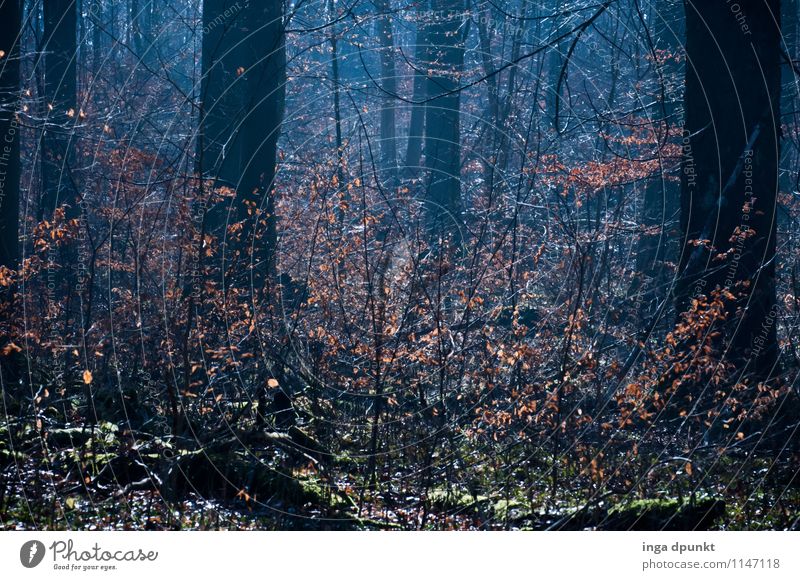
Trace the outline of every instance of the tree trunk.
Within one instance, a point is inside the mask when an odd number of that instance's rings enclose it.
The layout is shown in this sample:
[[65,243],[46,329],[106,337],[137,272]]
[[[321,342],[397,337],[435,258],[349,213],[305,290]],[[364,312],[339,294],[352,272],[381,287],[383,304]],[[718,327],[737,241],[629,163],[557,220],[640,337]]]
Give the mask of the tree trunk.
[[[783,85],[781,110],[783,115],[782,124],[797,127],[800,123],[800,116],[797,111],[796,104],[800,98],[800,78],[797,74],[796,68],[800,67],[800,2],[796,0],[782,0],[782,29],[784,49],[788,58],[793,62],[793,66],[787,63],[783,68]],[[780,185],[781,191],[797,191],[800,187],[800,153],[795,139],[788,139],[783,141],[784,148],[782,152],[781,175]]]
[[381,48],[380,51],[382,96],[380,126],[380,161],[381,179],[391,188],[397,187],[397,161],[395,96],[397,92],[397,85],[395,65],[394,40],[390,8],[388,0],[376,0],[376,7],[379,12],[377,23],[377,31]]
[[422,19],[418,18],[414,52],[414,64],[417,69],[414,73],[412,105],[407,146],[404,166],[404,178],[411,178],[417,174],[421,165],[422,147],[424,132],[426,109],[424,101],[427,96],[427,80],[425,72],[427,65],[426,58],[429,46],[428,29],[427,25]]
[[[0,50],[4,56],[0,56],[0,278],[7,280],[8,270],[18,270],[20,255],[19,235],[20,167],[19,127],[17,120],[20,75],[19,58],[19,47],[21,27],[20,3],[16,0],[0,0]],[[5,349],[13,338],[11,330],[16,320],[14,309],[14,296],[15,284],[0,283],[0,332],[4,337],[0,344],[0,350]],[[7,355],[0,354],[1,383],[8,386],[19,379],[19,358],[12,352]]]
[[[775,266],[776,232],[776,195],[778,182],[780,83],[780,0],[741,0],[735,5],[722,2],[685,2],[687,61],[685,95],[685,122],[681,192],[681,225],[684,238],[676,297],[677,312],[686,311],[693,298],[719,288],[742,294],[729,308],[724,332],[731,360],[744,371],[766,379],[777,358]],[[713,259],[730,250],[727,260]]]
[[[231,0],[206,0],[204,6],[203,70],[201,127],[202,135],[200,146],[204,172],[214,177],[218,183],[235,188],[235,216],[244,223],[242,250],[253,247],[252,263],[260,273],[275,279],[275,253],[277,241],[274,190],[274,181],[278,139],[283,116],[285,93],[285,70],[286,62],[281,0],[271,0],[261,3],[242,3]],[[213,217],[209,214],[209,227],[213,229],[223,224],[221,211]]]
[[430,38],[431,52],[429,66],[431,70],[428,80],[429,101],[426,108],[425,164],[427,171],[427,200],[431,231],[437,236],[461,235],[457,231],[463,226],[462,203],[460,189],[461,152],[460,143],[460,86],[464,63],[464,44],[466,25],[463,20],[464,4],[458,0],[433,0],[432,13],[437,15],[437,21],[431,24]]
[[42,179],[43,193],[39,218],[51,219],[56,208],[65,203],[70,205],[70,216],[74,218],[78,210],[72,171],[71,137],[70,130],[78,114],[76,107],[77,79],[76,74],[77,46],[76,39],[77,33],[76,2],[72,0],[45,0],[43,5],[45,66],[45,90],[46,126],[42,135]]
[[[344,165],[344,150],[342,130],[340,88],[339,53],[337,31],[337,27],[332,24],[329,39],[332,54],[331,59],[332,89],[334,111],[335,133],[335,141],[337,160],[337,170],[336,174],[341,192],[346,192]],[[338,17],[334,0],[328,0],[328,8],[329,18],[333,23]]]
[[89,13],[92,24],[92,72],[96,75],[101,68],[104,56],[102,49],[102,42],[103,4],[102,0],[89,0]]
[[[555,130],[560,130],[561,117],[565,112],[565,108],[561,102],[564,89],[563,83],[559,83],[568,48],[568,39],[562,39],[553,45],[549,50],[547,66],[547,81],[546,85],[547,95],[546,102],[547,112]],[[562,19],[554,18],[551,33],[551,38],[555,38],[563,34],[567,26]],[[559,14],[566,9],[563,0],[559,0],[553,10],[554,14]]]
[[150,63],[154,62],[155,51],[153,45],[155,40],[154,29],[154,12],[156,9],[155,2],[148,0],[131,0],[131,6],[130,25],[132,29],[133,43],[133,47],[136,55],[144,61]]

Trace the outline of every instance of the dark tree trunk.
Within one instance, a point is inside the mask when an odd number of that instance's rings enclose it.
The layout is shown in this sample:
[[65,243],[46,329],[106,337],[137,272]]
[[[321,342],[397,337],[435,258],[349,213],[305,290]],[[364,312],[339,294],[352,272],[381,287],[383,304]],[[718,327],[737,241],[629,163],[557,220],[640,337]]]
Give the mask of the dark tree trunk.
[[[686,311],[695,296],[710,294],[716,287],[744,295],[730,306],[725,328],[732,362],[763,379],[770,373],[777,358],[775,266],[776,232],[776,195],[778,182],[780,82],[780,0],[741,0],[734,6],[724,2],[694,2],[686,0],[686,52],[685,123],[681,193],[681,227],[684,236],[676,298],[677,312]],[[731,250],[726,260],[713,259],[726,251]]]
[[407,147],[404,166],[404,177],[409,178],[415,176],[418,172],[421,164],[422,148],[424,133],[426,106],[424,102],[427,96],[427,82],[425,71],[427,67],[426,60],[429,44],[427,24],[422,20],[418,20],[415,42],[414,55],[414,63],[417,68],[414,75],[412,104]]
[[[344,166],[345,168],[341,112],[340,86],[341,80],[339,67],[340,67],[337,31],[337,27],[333,24],[330,31],[329,40],[332,54],[331,59],[332,89],[334,112],[335,134],[335,141],[337,160],[337,171],[336,173],[339,185],[343,192],[346,192]],[[328,0],[328,9],[329,17],[332,22],[337,19],[337,13],[334,0]]]
[[397,156],[395,100],[397,92],[397,83],[395,65],[394,42],[393,30],[389,4],[388,0],[376,0],[376,7],[379,12],[377,23],[377,30],[381,47],[380,51],[382,95],[380,131],[381,178],[391,187],[397,187]]
[[[783,45],[786,55],[794,64],[785,63],[783,69],[783,85],[781,110],[783,117],[783,124],[790,126],[798,126],[800,122],[800,116],[797,109],[797,104],[800,97],[800,78],[797,74],[796,68],[800,67],[800,2],[796,0],[782,0],[782,25]],[[795,139],[788,139],[783,141],[780,187],[782,191],[797,191],[800,187],[800,153]]]
[[46,113],[46,124],[42,136],[42,179],[43,193],[39,218],[50,219],[56,208],[66,203],[70,205],[70,216],[75,217],[77,210],[76,193],[73,180],[70,130],[78,115],[76,108],[77,81],[76,72],[77,50],[77,24],[75,0],[45,0],[43,5],[45,66],[44,94]]
[[459,87],[464,64],[464,41],[467,24],[463,21],[464,5],[460,0],[435,0],[432,4],[432,13],[436,15],[436,21],[431,24],[430,39],[431,52],[429,65],[431,73],[428,79],[428,101],[426,109],[425,164],[427,171],[427,199],[430,222],[435,235],[445,235],[456,234],[463,221],[460,187],[461,154],[460,141],[460,94]]
[[[548,54],[546,92],[547,114],[556,130],[560,129],[561,116],[565,113],[565,109],[561,101],[564,89],[563,83],[559,82],[568,49],[568,40],[562,39],[553,45]],[[568,24],[564,24],[564,19],[554,18],[551,33],[551,38],[559,37],[565,31]],[[564,2],[560,0],[555,6],[554,14],[559,14],[565,9]]]
[[131,6],[130,25],[132,30],[133,44],[134,50],[138,57],[142,59],[146,62],[152,62],[156,52],[152,50],[154,41],[153,12],[155,9],[155,2],[148,0],[131,0]]
[[104,56],[102,49],[102,40],[103,34],[102,30],[103,16],[103,4],[102,0],[89,0],[89,18],[92,24],[92,73],[97,74],[102,64]]
[[[20,253],[19,238],[20,167],[19,127],[17,120],[20,75],[19,60],[19,46],[21,27],[20,3],[16,0],[0,0],[0,49],[3,55],[0,59],[0,270],[16,270],[19,266]],[[15,322],[14,309],[14,284],[0,284],[0,334],[3,338],[0,342],[0,350],[5,349],[12,336],[11,330]],[[16,355],[12,352],[7,355],[0,354],[2,375],[0,381],[4,385],[16,382],[19,377],[19,361]],[[1,272],[0,277],[7,279],[9,272]]]
[[[203,70],[202,91],[202,134],[200,156],[205,174],[213,176],[221,185],[227,185],[236,190],[234,217],[244,222],[242,251],[252,245],[254,252],[253,261],[260,273],[275,278],[276,221],[273,183],[274,179],[278,139],[282,122],[285,94],[285,50],[281,0],[243,3],[231,0],[206,0],[204,6]],[[212,230],[222,224],[223,214],[209,214],[209,226]]]

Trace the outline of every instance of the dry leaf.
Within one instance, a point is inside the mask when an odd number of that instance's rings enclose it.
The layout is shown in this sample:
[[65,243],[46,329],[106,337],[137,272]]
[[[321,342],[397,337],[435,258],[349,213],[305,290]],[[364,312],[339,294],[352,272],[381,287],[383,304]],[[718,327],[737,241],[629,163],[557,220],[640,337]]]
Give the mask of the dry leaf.
[[86,385],[87,385],[91,384],[93,380],[93,375],[88,369],[83,372],[83,380]]
[[3,349],[2,354],[4,355],[8,355],[12,353],[13,352],[19,352],[23,349],[17,345],[13,342],[9,342]]

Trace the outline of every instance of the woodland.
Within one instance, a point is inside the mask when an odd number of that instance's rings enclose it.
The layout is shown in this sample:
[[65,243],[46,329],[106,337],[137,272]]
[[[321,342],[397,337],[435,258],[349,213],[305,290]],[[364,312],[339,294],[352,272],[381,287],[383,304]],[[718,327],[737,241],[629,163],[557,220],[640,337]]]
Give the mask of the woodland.
[[0,0],[0,530],[800,530],[800,0]]

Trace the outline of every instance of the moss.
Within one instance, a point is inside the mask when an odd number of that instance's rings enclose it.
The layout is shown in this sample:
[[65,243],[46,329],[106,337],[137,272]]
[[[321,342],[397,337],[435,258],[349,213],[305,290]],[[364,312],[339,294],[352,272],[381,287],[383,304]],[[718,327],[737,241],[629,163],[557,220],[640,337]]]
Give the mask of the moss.
[[503,522],[507,520],[516,522],[525,520],[531,518],[533,514],[528,503],[521,501],[513,499],[503,499],[496,502],[493,507],[494,511],[494,518],[499,522]]
[[609,511],[609,515],[622,515],[626,514],[640,516],[652,511],[665,512],[675,511],[681,507],[682,503],[678,499],[670,498],[656,498],[654,499],[637,499],[625,504],[619,504],[612,507]]
[[703,498],[692,501],[683,501],[673,498],[654,498],[652,499],[640,499],[614,506],[596,523],[598,528],[610,530],[636,530],[640,531],[661,530],[681,531],[686,530],[709,530],[715,526],[715,521],[725,514],[725,502],[711,498]]
[[291,480],[292,484],[298,485],[298,493],[296,494],[300,501],[321,507],[336,508],[345,507],[346,503],[340,496],[331,490],[320,478],[307,476]]
[[442,511],[463,510],[469,509],[474,507],[479,504],[489,500],[484,496],[474,496],[467,492],[456,488],[448,489],[436,488],[428,492],[428,498],[429,504],[433,509]]

